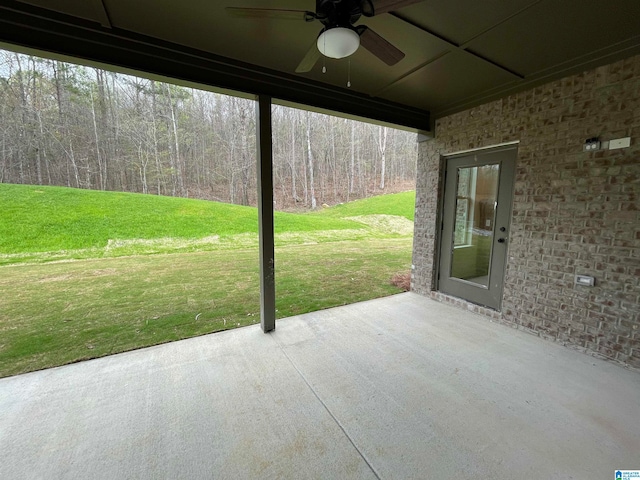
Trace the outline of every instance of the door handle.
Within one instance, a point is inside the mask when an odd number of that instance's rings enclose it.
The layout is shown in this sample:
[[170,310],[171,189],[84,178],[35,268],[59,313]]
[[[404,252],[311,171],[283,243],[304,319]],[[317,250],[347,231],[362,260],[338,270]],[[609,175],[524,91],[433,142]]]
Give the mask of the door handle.
[[500,243],[504,243],[506,242],[506,238],[499,238],[497,241]]

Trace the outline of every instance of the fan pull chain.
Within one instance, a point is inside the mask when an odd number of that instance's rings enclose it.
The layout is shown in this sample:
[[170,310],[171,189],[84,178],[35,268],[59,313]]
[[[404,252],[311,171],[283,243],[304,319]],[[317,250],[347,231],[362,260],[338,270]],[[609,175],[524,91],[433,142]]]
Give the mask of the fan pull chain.
[[351,86],[350,75],[351,77],[350,71],[350,67],[351,63],[349,58],[348,63],[348,74],[347,87],[350,88]]

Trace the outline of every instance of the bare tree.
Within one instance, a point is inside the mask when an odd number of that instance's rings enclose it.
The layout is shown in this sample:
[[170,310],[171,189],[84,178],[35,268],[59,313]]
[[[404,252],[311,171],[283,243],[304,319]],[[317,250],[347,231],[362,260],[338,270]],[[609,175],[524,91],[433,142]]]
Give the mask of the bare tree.
[[[248,205],[255,205],[255,115],[252,101],[51,60],[45,60],[0,50],[0,182],[61,185],[71,187],[199,197]],[[317,208],[319,203],[333,204],[365,196],[374,192],[411,188],[415,172],[416,144],[412,134],[321,114],[276,106],[273,114],[274,166],[277,190],[274,194],[279,208]]]
[[315,194],[314,173],[314,162],[312,149],[311,144],[311,116],[309,111],[307,111],[306,137],[307,143],[308,176],[309,182],[309,188],[310,202],[311,209],[315,209],[317,207]]
[[385,185],[386,159],[386,153],[387,139],[388,127],[379,127],[378,145],[381,161],[381,168],[379,188],[384,191]]

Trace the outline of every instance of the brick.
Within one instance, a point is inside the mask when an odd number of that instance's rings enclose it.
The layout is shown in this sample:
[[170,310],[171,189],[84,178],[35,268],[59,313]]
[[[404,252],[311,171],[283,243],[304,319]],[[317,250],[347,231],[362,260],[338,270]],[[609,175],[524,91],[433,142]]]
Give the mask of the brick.
[[[519,140],[513,213],[501,321],[554,341],[640,369],[640,242],[640,117],[640,55],[629,58],[436,120],[435,140],[419,144],[414,251],[414,290],[429,296],[435,282],[432,273],[437,247],[436,225],[439,185],[442,180],[441,155],[466,148],[492,145],[500,141]],[[615,151],[582,152],[582,142],[596,132],[604,139],[632,136],[631,148]],[[596,276],[594,288],[573,286],[573,272]],[[495,318],[496,312],[473,306],[475,312]],[[451,298],[441,300],[457,303]]]

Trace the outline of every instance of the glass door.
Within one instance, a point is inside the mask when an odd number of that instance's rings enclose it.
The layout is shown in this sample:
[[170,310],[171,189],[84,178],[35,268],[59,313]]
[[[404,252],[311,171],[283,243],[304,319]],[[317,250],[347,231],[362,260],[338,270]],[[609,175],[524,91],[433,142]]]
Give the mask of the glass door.
[[510,223],[516,148],[493,151],[480,152],[447,159],[446,170],[439,272],[439,291],[499,310],[501,302],[508,243],[508,232]]

